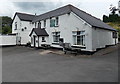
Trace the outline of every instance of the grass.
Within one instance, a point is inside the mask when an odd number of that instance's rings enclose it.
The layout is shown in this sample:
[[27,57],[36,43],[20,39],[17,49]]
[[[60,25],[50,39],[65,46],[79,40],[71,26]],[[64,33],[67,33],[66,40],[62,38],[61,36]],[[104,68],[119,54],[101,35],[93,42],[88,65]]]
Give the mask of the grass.
[[110,23],[106,23],[116,29],[120,29],[120,22],[108,22]]

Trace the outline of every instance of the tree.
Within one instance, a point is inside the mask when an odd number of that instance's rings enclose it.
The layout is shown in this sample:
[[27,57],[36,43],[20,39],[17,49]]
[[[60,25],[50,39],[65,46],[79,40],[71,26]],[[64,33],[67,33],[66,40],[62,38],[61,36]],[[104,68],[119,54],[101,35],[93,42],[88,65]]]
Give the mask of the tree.
[[103,22],[109,22],[109,17],[105,15],[103,15]]
[[114,15],[117,13],[115,12],[119,10],[115,7],[117,6],[113,6],[112,3],[110,6],[110,10],[113,16]]
[[118,14],[109,14],[109,22],[118,22],[119,18]]
[[7,34],[12,32],[12,19],[10,17],[6,16],[2,16],[2,28],[0,29],[2,34]]

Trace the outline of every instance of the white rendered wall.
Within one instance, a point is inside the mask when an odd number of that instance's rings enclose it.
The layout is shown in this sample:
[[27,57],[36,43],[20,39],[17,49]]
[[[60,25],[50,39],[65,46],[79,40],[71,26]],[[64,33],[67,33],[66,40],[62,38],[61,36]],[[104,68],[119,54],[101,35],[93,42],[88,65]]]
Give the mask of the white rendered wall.
[[118,5],[118,12],[119,10],[118,14],[120,17],[120,0],[119,0]]
[[[21,39],[21,44],[25,44],[29,42],[30,42],[31,39],[29,35],[31,32],[33,28],[33,24],[31,22],[25,21],[21,21],[21,29],[20,33]],[[26,26],[27,29],[25,29]],[[24,31],[21,30],[24,29]]]
[[[32,22],[26,21],[21,21],[17,15],[16,16],[13,22],[12,27],[12,33],[18,33],[17,36],[20,37],[21,37],[21,44],[23,45],[31,41],[30,40],[29,34],[31,33],[32,29],[33,27],[34,29],[34,24],[30,23]],[[15,30],[15,22],[17,22],[17,30]],[[27,29],[25,29],[26,26]],[[24,31],[21,30],[24,29]]]
[[16,36],[10,35],[0,35],[0,40],[1,38],[0,45],[1,46],[14,45],[16,45]]
[[[41,44],[49,44],[48,37],[49,36],[39,36],[39,37],[33,32],[31,36],[31,37],[33,41],[31,44],[32,48],[34,45],[34,36],[36,36],[35,41],[35,47],[42,47],[41,46]],[[42,42],[42,37],[45,37],[45,41],[47,42]],[[38,45],[39,45],[40,46],[38,46]]]
[[[50,27],[50,19],[47,19],[46,22],[46,28],[45,28],[47,32],[49,35],[48,40],[48,44],[50,44],[52,45],[51,46],[56,47],[60,47],[61,46],[57,45],[51,43],[55,43],[53,41],[53,37],[52,32],[60,32],[60,38],[62,38],[65,40],[63,41],[67,43],[71,43],[72,46],[73,44],[73,36],[72,31],[85,31],[85,45],[86,49],[82,49],[82,50],[87,51],[96,51],[97,48],[101,48],[106,46],[104,45],[113,45],[115,44],[115,40],[116,39],[112,38],[112,31],[96,28],[97,29],[92,28],[92,26],[83,20],[75,14],[72,11],[69,16],[69,14],[65,14],[57,17],[59,17],[59,20],[58,27]],[[44,28],[43,25],[44,24],[42,20],[41,22],[41,27]],[[55,17],[52,17],[52,19],[55,19]],[[39,42],[40,45],[41,41],[40,39],[39,39],[40,44]],[[83,46],[78,45],[78,46],[83,47]],[[117,38],[117,42],[118,44],[118,40]]]
[[[19,33],[21,29],[21,21],[17,15],[16,16],[12,24],[12,33]],[[15,22],[17,22],[17,30],[15,30]]]
[[[97,28],[93,28],[92,31],[92,37],[93,37],[92,41],[93,39],[92,44],[92,48],[93,46],[92,50],[94,51],[98,48],[102,48],[106,46],[107,45],[115,45],[115,38],[113,38],[112,32],[114,31],[105,30]],[[118,39],[116,39],[116,43],[118,43]]]
[[[55,42],[53,42],[53,37],[52,32],[59,31],[60,31],[60,38],[62,38],[65,40],[63,41],[67,43],[71,43],[72,46],[73,44],[73,36],[72,31],[76,31],[78,30],[80,31],[85,30],[85,37],[86,37],[85,41],[86,45],[86,49],[82,49],[84,50],[91,51],[92,49],[92,30],[89,24],[85,25],[84,23],[86,22],[84,21],[78,17],[78,16],[73,13],[70,13],[70,15],[66,14],[59,16],[59,23],[58,27],[50,27],[50,19],[47,19],[46,22],[46,30],[49,35],[49,39],[47,40],[49,40],[49,44],[50,44],[54,47],[60,47],[59,45],[55,45],[51,44]],[[55,19],[55,17],[51,18],[54,19]]]

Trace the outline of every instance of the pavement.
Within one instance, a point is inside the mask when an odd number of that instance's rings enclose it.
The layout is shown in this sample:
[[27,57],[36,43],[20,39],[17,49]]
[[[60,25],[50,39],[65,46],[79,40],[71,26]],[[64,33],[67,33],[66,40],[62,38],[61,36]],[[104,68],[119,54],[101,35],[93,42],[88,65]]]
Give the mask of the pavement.
[[119,45],[115,45],[117,46],[112,46],[105,49],[103,49],[97,52],[93,55],[80,55],[74,56],[74,54],[69,53],[65,55],[62,51],[58,50],[49,50],[37,49],[21,46],[8,47],[2,48],[2,81],[5,82],[118,82],[118,54],[119,48],[118,50]]

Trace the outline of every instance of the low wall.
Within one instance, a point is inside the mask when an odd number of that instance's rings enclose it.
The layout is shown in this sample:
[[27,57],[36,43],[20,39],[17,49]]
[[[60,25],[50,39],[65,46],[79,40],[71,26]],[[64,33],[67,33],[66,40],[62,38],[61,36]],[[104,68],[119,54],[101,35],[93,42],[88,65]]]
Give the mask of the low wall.
[[16,35],[0,35],[0,46],[5,46],[16,45]]

